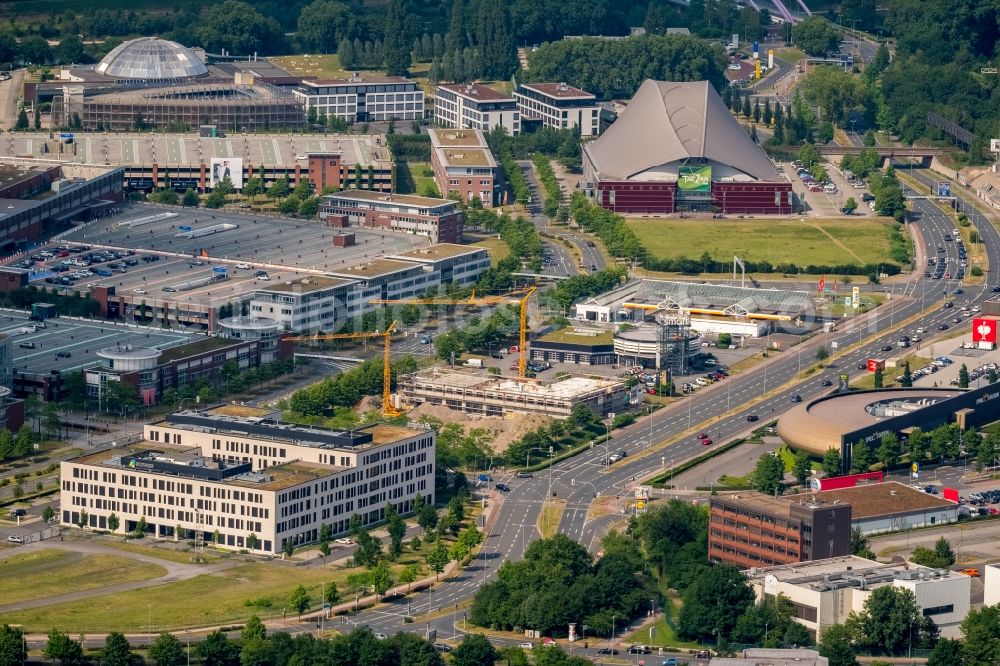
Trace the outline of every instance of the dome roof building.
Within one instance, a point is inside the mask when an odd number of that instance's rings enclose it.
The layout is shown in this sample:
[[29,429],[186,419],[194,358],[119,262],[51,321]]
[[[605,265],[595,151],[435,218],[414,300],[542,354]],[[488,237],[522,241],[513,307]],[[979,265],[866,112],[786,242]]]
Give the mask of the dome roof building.
[[122,43],[107,54],[96,67],[97,72],[113,78],[147,81],[167,81],[204,76],[209,73],[205,63],[190,49],[178,43],[153,37],[144,37]]

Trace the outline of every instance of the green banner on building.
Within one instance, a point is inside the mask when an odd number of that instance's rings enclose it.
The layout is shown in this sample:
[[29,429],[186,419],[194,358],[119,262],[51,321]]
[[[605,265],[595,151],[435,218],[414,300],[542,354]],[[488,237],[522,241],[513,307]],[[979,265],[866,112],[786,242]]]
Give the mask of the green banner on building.
[[711,166],[700,166],[696,167],[688,166],[680,166],[678,170],[678,188],[683,191],[688,192],[711,192],[711,184],[712,170]]

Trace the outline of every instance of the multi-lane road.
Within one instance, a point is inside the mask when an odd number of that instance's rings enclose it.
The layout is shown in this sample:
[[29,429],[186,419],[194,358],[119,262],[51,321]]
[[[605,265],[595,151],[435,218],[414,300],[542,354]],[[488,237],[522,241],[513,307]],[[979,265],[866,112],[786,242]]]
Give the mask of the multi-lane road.
[[[746,374],[736,375],[623,430],[616,431],[611,441],[540,472],[530,479],[504,479],[513,490],[505,496],[481,557],[456,578],[442,583],[434,592],[433,602],[427,592],[408,600],[362,613],[361,621],[380,631],[412,630],[416,627],[402,623],[408,603],[411,612],[433,609],[447,610],[469,600],[482,583],[491,579],[504,559],[520,557],[526,545],[537,535],[535,527],[543,502],[553,494],[566,503],[559,530],[595,550],[602,530],[610,518],[587,519],[593,496],[625,495],[637,481],[672,462],[678,462],[705,449],[695,435],[704,430],[718,443],[740,435],[756,424],[747,422],[748,415],[757,415],[762,423],[776,417],[791,407],[793,394],[806,399],[832,389],[822,384],[829,379],[836,386],[836,374],[865,372],[857,368],[869,358],[882,358],[895,352],[882,352],[884,345],[895,348],[899,333],[919,324],[933,333],[954,315],[940,306],[945,291],[940,281],[922,278],[923,265],[910,278],[890,286],[891,300],[878,310],[841,324],[790,351],[779,353]],[[953,223],[928,200],[915,200],[912,227],[922,246],[921,257],[943,245],[951,262],[958,261],[954,244],[942,239],[953,231]],[[967,211],[982,237],[990,267],[1000,265],[1000,232],[977,211]],[[820,344],[833,352],[828,369],[796,382],[800,369],[810,365]],[[450,635],[455,631],[451,615],[438,615],[425,626],[439,629],[439,635]],[[984,286],[967,287],[965,299],[978,303],[989,294],[989,280]],[[622,450],[628,454],[622,461],[608,467],[602,464],[607,454]],[[934,179],[916,170],[912,176],[928,183]],[[488,501],[502,501],[496,495]],[[620,500],[611,507],[621,508]]]

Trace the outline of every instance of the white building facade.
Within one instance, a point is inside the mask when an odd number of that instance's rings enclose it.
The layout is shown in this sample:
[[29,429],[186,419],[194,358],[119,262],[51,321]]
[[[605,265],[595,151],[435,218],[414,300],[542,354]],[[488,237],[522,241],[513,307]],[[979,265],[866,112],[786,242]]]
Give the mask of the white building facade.
[[342,80],[305,80],[292,92],[302,101],[307,111],[314,107],[319,115],[336,116],[350,122],[362,123],[393,120],[421,120],[424,116],[424,93],[415,82],[401,77],[388,77],[369,79],[357,76]]
[[513,96],[504,94],[478,83],[441,85],[436,90],[434,104],[434,115],[435,123],[442,127],[458,129],[477,129],[487,133],[497,126],[503,126],[511,136],[520,133],[520,114],[517,103]]
[[522,126],[529,119],[540,121],[543,126],[559,129],[578,128],[582,137],[597,136],[600,131],[600,110],[593,94],[563,83],[528,83],[519,84],[513,95],[516,100]]

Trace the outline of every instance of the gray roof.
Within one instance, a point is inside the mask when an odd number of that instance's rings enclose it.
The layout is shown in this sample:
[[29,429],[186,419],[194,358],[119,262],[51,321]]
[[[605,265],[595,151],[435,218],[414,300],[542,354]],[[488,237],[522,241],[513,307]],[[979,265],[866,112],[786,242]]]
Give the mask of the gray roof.
[[640,87],[622,115],[601,137],[585,145],[584,149],[600,177],[609,180],[626,180],[650,168],[665,164],[690,160],[709,160],[732,167],[758,180],[771,181],[779,180],[776,169],[762,150],[732,116],[709,81],[683,82],[656,81],[647,79]]
[[704,284],[647,279],[641,281],[630,301],[654,304],[666,303],[673,307],[717,308],[721,310],[731,310],[733,314],[748,313],[770,313],[785,314],[795,316],[810,309],[810,298],[807,292],[770,289],[744,288],[724,285]]
[[159,39],[155,37],[144,37],[138,39],[127,41],[110,51],[95,68],[97,72],[119,79],[154,80],[173,80],[201,76],[208,73],[207,67],[192,50],[175,42]]

